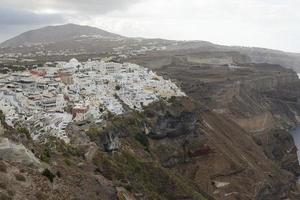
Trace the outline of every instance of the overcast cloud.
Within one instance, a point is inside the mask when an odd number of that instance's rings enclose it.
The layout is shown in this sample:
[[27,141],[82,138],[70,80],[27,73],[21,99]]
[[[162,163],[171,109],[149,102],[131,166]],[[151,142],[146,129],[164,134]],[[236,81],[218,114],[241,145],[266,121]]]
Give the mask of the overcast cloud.
[[[299,27],[300,16],[299,12],[300,6],[300,1],[296,0],[193,0],[76,0],[25,0],[1,0],[0,13],[0,28],[7,31],[1,31],[0,41],[28,29],[51,24],[60,24],[70,22],[95,26],[110,31],[127,36],[156,37],[171,39],[188,40],[204,40],[227,45],[254,46],[264,47],[284,50],[289,51],[300,52],[300,42],[298,38],[300,34],[300,25]],[[10,29],[15,30],[10,33]]]
[[22,10],[18,10],[11,8],[4,8],[0,7],[0,25],[5,26],[27,25],[42,25],[52,23],[64,22],[63,16],[62,15],[54,14],[38,14],[31,12]]

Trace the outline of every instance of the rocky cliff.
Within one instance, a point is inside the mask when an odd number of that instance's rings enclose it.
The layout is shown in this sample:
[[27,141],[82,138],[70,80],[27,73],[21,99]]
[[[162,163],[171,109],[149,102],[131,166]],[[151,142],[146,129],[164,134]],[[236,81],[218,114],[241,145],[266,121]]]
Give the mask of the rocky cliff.
[[[183,182],[186,187],[191,185],[199,189],[188,189],[192,193],[188,195],[175,193],[161,196],[156,187],[152,188],[153,180],[145,179],[138,173],[132,178],[127,174],[120,172],[128,184],[133,186],[132,190],[147,194],[146,190],[137,187],[135,182],[139,180],[137,185],[151,185],[152,197],[171,199],[180,199],[184,197],[190,199],[198,199],[195,195],[199,193],[209,199],[278,199],[284,197],[294,197],[291,191],[295,189],[295,178],[293,174],[279,167],[267,157],[262,148],[253,140],[252,136],[238,125],[224,116],[211,111],[204,106],[196,103],[189,99],[174,99],[167,103],[159,103],[149,106],[143,114],[135,114],[120,118],[112,119],[112,123],[103,129],[90,130],[88,134],[92,141],[96,142],[105,152],[111,152],[111,149],[105,147],[119,143],[118,148],[113,149],[121,157],[129,152],[137,159],[149,164],[154,161],[161,168],[167,171],[175,172]],[[113,170],[126,171],[127,166],[119,166],[119,158],[108,156],[109,161]],[[100,158],[97,163],[103,168],[105,167]],[[162,191],[169,191],[169,182]],[[105,172],[109,174],[114,174],[114,172]],[[138,141],[137,145],[134,140]]]
[[299,123],[299,113],[300,105],[298,102],[299,97],[300,83],[295,72],[277,65],[263,64],[238,64],[233,68],[228,66],[201,64],[196,65],[193,63],[183,65],[179,63],[173,63],[160,69],[161,73],[174,79],[181,83],[186,93],[198,101],[202,102],[215,112],[222,115],[236,123],[249,133],[249,134],[262,149],[267,157],[275,162],[282,168],[292,172],[295,176],[299,176],[299,164],[297,158],[296,151],[297,151],[292,138],[288,131]]
[[[300,170],[296,154],[296,148],[288,130],[299,123],[300,105],[298,101],[300,93],[300,83],[294,71],[276,65],[235,63],[228,64],[214,62],[202,63],[207,57],[196,59],[193,54],[189,57],[168,55],[166,59],[160,57],[163,63],[156,71],[178,82],[189,97],[175,98],[154,103],[144,108],[144,112],[130,112],[120,116],[110,116],[106,122],[99,124],[87,123],[69,124],[67,132],[71,140],[69,145],[50,137],[42,144],[33,142],[23,129],[1,128],[0,135],[0,174],[0,197],[6,199],[141,199],[157,199],[192,200],[203,199],[238,200],[255,199],[259,200],[272,199],[300,199],[300,192],[296,183]],[[7,155],[7,151],[11,155],[15,155],[19,162]],[[222,58],[228,54],[221,53],[215,56]]]
[[[5,157],[2,164],[8,170],[1,172],[4,176],[5,188],[1,190],[3,195],[9,198],[49,199],[98,199],[232,199],[264,199],[297,198],[297,189],[295,185],[295,176],[291,173],[282,169],[267,156],[263,149],[253,139],[252,135],[222,114],[216,113],[204,105],[196,102],[189,98],[172,98],[171,100],[158,102],[147,107],[143,113],[134,112],[121,116],[109,118],[109,122],[101,125],[74,125],[70,130],[71,145],[67,145],[51,137],[42,144],[37,144],[25,137],[21,137],[21,133],[13,130],[5,131],[4,136],[17,143],[22,143],[44,164],[42,169],[32,167],[25,162],[21,164],[15,163]],[[20,173],[24,178],[11,178]],[[27,186],[21,188],[22,184]],[[34,193],[30,192],[33,188]]]

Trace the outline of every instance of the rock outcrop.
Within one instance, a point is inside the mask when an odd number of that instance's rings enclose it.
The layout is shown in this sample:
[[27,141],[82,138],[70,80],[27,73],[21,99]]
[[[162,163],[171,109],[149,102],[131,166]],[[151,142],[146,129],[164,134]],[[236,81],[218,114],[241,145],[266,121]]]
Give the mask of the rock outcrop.
[[30,165],[31,164],[35,166],[41,166],[41,164],[38,158],[36,158],[34,154],[30,151],[22,144],[16,144],[11,141],[7,138],[0,138],[0,159],[12,162],[16,162]]

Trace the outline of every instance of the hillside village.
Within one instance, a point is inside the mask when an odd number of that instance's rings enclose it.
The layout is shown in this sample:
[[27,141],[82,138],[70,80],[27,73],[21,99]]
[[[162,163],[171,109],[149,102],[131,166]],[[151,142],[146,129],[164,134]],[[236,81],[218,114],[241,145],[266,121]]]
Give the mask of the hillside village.
[[14,72],[6,74],[0,74],[0,108],[6,116],[5,120],[8,125],[13,127],[19,125],[27,128],[30,132],[33,139],[37,140],[48,134],[59,138],[68,143],[69,139],[65,130],[70,122],[77,122],[88,120],[95,122],[102,122],[109,113],[116,115],[123,114],[126,110],[133,110],[142,111],[143,107],[162,98],[168,99],[173,96],[186,96],[174,83],[169,80],[165,80],[152,71],[148,69],[135,64],[127,63],[122,64],[118,63],[99,61],[89,61],[81,63],[74,58],[67,62],[63,62],[47,63],[42,67],[37,68],[21,72]]

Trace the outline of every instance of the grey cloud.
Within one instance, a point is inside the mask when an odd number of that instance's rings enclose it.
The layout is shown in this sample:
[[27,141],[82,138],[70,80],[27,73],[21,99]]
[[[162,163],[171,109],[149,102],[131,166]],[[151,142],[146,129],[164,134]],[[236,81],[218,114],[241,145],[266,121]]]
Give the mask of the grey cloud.
[[32,10],[36,11],[46,9],[51,9],[59,12],[62,11],[67,11],[75,13],[83,14],[96,14],[100,15],[116,10],[121,10],[125,9],[134,4],[142,0],[75,0],[45,0],[41,1],[33,0],[2,0],[2,6],[12,7],[21,9]]
[[87,13],[87,12],[91,12],[94,14],[102,14],[116,10],[120,10],[125,9],[134,4],[140,1],[138,0],[92,0],[80,1],[76,1],[76,3],[75,4],[73,0],[66,0],[62,1],[58,1],[56,5],[59,8],[74,10],[75,10],[80,13],[82,12]]
[[37,14],[27,11],[13,9],[5,8],[0,8],[0,25],[3,26],[27,25],[39,25],[46,24],[59,23],[64,22],[64,18],[60,15],[54,14]]
[[0,43],[19,34],[23,32],[28,31],[30,29],[38,28],[38,26],[33,26],[27,25],[21,26],[23,25],[0,25]]
[[56,14],[36,14],[32,12],[27,11],[1,7],[0,10],[0,42],[26,31],[37,28],[47,25],[64,23],[65,21],[64,17],[60,15]]
[[[57,24],[62,24],[72,19],[83,18],[87,18],[104,14],[111,12],[115,10],[125,10],[132,5],[143,0],[38,0],[1,0],[0,11],[0,42],[13,36],[21,33],[28,30],[37,28],[48,25]],[[51,11],[57,14],[40,14],[46,12],[44,11]]]

